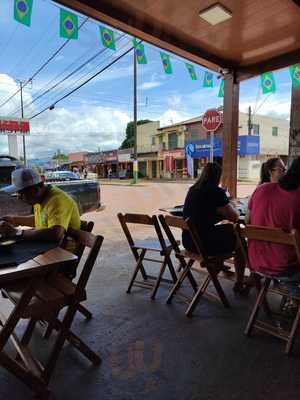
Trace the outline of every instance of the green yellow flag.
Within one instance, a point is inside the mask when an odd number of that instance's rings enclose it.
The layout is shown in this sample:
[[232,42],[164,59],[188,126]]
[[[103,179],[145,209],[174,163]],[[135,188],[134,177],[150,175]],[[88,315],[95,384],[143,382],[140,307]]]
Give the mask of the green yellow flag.
[[203,82],[203,87],[211,87],[211,89],[214,85],[213,78],[213,74],[210,72],[205,72]]
[[114,34],[114,32],[106,27],[100,26],[100,32],[102,43],[104,47],[109,48],[113,50],[116,50]]
[[290,66],[289,69],[291,77],[292,82],[292,86],[296,87],[300,86],[300,64],[295,64],[297,65]]
[[33,0],[14,0],[14,19],[18,22],[23,24],[30,27],[31,23],[32,7]]
[[223,78],[220,82],[219,90],[218,95],[219,98],[224,98],[224,81]]
[[160,52],[160,54],[164,70],[166,74],[172,74],[173,72],[171,63],[169,55],[163,52]]
[[185,63],[186,66],[192,80],[197,80],[197,75],[195,69],[193,65],[188,63]]
[[276,85],[274,76],[272,72],[268,72],[264,73],[260,76],[261,80],[262,93],[265,94],[270,93],[274,93],[276,90]]
[[60,9],[60,37],[61,37],[69,39],[78,39],[78,16],[66,10],[62,9]]
[[136,57],[138,64],[147,64],[147,60],[144,48],[144,46],[141,42],[134,39],[133,42],[133,44],[136,50]]

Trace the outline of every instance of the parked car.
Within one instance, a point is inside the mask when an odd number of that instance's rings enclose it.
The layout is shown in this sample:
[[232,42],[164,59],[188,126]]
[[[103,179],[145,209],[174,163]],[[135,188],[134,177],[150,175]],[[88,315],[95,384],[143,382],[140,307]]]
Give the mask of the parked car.
[[71,171],[65,170],[61,171],[55,171],[46,173],[45,176],[47,182],[51,182],[56,181],[54,182],[63,181],[80,180],[81,178],[79,174]]
[[[54,185],[65,191],[74,198],[78,205],[80,214],[102,209],[101,205],[100,186],[97,180],[82,179],[73,177],[70,180],[70,175],[64,177],[63,174],[58,174],[58,178],[48,180],[46,177],[46,184]],[[11,195],[0,191],[0,216],[11,214],[24,215],[30,214],[32,211],[31,207],[25,204],[25,203],[18,199],[17,195]],[[0,188],[9,185],[11,182],[11,172],[21,165],[19,161],[9,156],[0,156]],[[58,172],[69,172],[73,174],[71,171],[55,171]]]

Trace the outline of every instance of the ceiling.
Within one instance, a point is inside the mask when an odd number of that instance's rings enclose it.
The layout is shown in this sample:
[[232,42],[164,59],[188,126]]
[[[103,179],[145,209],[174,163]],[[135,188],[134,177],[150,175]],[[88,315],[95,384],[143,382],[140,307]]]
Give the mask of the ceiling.
[[199,17],[199,12],[215,3],[214,0],[57,0],[55,1],[151,43],[213,70],[227,69],[235,71],[238,80],[246,79],[266,71],[278,69],[300,62],[300,0],[221,0],[220,3],[232,12],[232,18],[213,26]]

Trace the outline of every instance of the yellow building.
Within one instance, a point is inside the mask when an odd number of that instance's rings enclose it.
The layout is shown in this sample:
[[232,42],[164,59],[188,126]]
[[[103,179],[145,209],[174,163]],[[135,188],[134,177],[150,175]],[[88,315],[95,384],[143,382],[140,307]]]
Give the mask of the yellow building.
[[160,123],[159,121],[153,121],[148,123],[137,126],[137,144],[138,164],[138,168],[140,176],[144,177],[153,178],[160,178],[161,176],[160,165],[159,161],[158,154],[160,147],[155,140]]

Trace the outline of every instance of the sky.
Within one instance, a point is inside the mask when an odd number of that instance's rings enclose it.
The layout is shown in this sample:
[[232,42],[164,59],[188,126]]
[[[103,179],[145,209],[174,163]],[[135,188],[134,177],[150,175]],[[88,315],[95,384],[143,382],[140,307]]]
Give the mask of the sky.
[[[100,40],[99,27],[101,23],[78,14],[80,28],[78,40],[70,40],[42,70],[34,76],[39,69],[67,40],[59,37],[59,7],[55,2],[48,0],[33,0],[32,18],[30,28],[15,21],[13,15],[14,0],[0,0],[0,117],[20,117],[20,92],[4,105],[3,103],[19,89],[18,80],[26,81],[34,75],[33,81],[24,88],[24,118],[31,118],[43,110],[47,110],[31,120],[31,134],[26,140],[27,158],[41,158],[50,157],[58,150],[67,153],[79,151],[92,151],[117,149],[123,141],[127,123],[133,119],[133,52],[128,53],[72,95],[58,103],[52,111],[48,109],[54,102],[110,63],[132,47],[132,37],[114,29],[117,51],[104,48]],[[224,100],[218,97],[220,81],[214,73],[214,88],[203,88],[203,76],[207,69],[193,63],[199,80],[191,80],[185,65],[186,60],[169,52],[174,74],[168,75],[164,72],[159,53],[160,49],[144,42],[148,64],[138,66],[138,119],[160,120],[161,127],[201,115],[206,109],[221,106]],[[262,95],[259,77],[242,82],[240,86],[240,111],[246,111],[250,105],[258,114],[274,116],[287,119],[290,113],[291,83],[288,70],[274,71],[277,88],[276,92],[270,95]],[[2,135],[0,139],[0,154],[8,153],[7,136]],[[78,69],[71,77],[66,76]],[[22,152],[20,140],[19,152]]]

